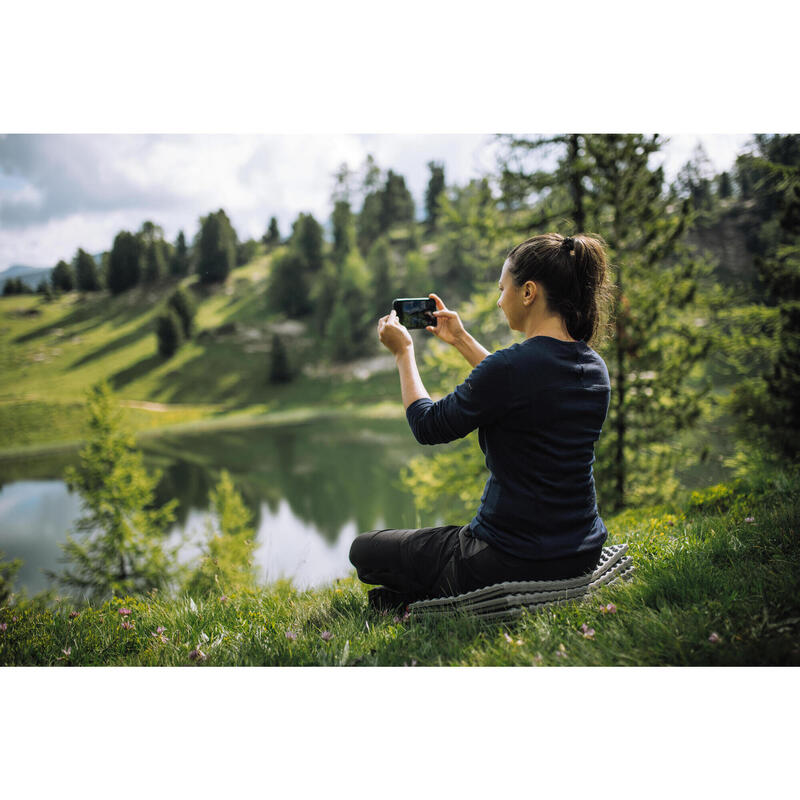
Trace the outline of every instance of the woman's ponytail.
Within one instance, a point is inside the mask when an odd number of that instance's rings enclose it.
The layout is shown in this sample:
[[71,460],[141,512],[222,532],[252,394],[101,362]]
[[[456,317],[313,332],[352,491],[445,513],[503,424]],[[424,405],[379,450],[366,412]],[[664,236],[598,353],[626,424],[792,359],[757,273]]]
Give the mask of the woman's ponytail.
[[522,285],[529,280],[541,283],[544,288],[549,309],[562,315],[571,337],[597,346],[606,336],[612,293],[604,241],[599,236],[583,234],[567,237],[553,232],[532,237],[514,248],[508,255],[510,271],[517,285]]

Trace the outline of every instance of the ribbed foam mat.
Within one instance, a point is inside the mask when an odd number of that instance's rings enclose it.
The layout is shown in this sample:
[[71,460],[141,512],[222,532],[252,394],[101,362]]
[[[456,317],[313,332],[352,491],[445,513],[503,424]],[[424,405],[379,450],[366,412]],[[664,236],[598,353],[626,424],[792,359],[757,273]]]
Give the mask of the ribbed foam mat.
[[585,596],[602,586],[610,585],[618,580],[631,580],[633,573],[633,559],[626,555],[628,544],[604,546],[598,565],[592,573],[577,578],[549,581],[503,582],[455,596],[418,601],[409,605],[409,611],[431,615],[462,611],[488,619],[516,618],[525,609],[533,611],[545,606],[565,603]]

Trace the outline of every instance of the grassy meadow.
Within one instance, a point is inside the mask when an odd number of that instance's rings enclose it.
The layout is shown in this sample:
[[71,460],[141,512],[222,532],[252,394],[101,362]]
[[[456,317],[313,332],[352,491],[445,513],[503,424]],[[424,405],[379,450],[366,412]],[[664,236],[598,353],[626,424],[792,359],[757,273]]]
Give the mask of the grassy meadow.
[[[76,443],[84,437],[86,388],[106,377],[125,408],[129,426],[134,432],[161,431],[172,426],[235,423],[297,421],[328,412],[402,417],[396,373],[392,370],[376,371],[347,381],[344,370],[302,371],[291,384],[271,385],[267,379],[272,326],[282,321],[265,309],[265,293],[271,256],[262,255],[231,273],[224,287],[198,295],[195,335],[170,360],[158,355],[154,320],[171,288],[157,291],[140,286],[113,298],[108,292],[85,295],[72,291],[47,304],[37,295],[0,297],[0,438],[0,455],[23,454],[60,443]],[[302,364],[315,344],[301,330],[286,337],[290,358]],[[198,281],[194,274],[174,284],[189,287]],[[210,333],[221,327],[229,332]]]

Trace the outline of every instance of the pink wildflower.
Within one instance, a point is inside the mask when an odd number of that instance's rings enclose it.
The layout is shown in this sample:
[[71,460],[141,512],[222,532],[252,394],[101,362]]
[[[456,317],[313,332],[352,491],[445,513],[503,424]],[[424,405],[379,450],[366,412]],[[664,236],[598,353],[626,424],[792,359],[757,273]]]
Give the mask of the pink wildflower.
[[504,637],[509,644],[511,644],[513,641],[512,637],[506,632],[504,632]]
[[71,611],[68,616],[69,616],[69,619],[73,619],[78,617],[79,616],[79,612],[75,611]]
[[716,632],[712,632],[708,637],[708,641],[714,644],[716,644],[720,642],[721,638]]
[[601,605],[600,610],[602,614],[612,613],[612,614],[617,612],[617,607],[612,603],[610,603],[605,606]]
[[220,602],[225,603],[227,603],[229,599],[226,595],[222,595],[220,598]]
[[563,643],[560,643],[558,649],[555,653],[555,657],[563,658],[567,656],[566,649]]
[[593,628],[589,628],[587,624],[583,623],[581,626],[581,630],[582,634],[585,638],[593,639],[595,635],[595,631]]
[[134,623],[127,621],[129,620],[123,620],[121,624],[121,627],[126,630],[131,629],[134,627]]
[[286,631],[285,635],[288,640],[293,641],[297,639],[297,635],[294,631],[288,630],[290,631]]
[[194,649],[189,653],[189,657],[191,660],[204,661],[207,657],[205,653],[198,649]]
[[161,634],[166,632],[166,628],[162,626],[158,626],[156,630],[157,635],[158,634]]
[[329,631],[323,631],[320,635],[323,640],[327,642],[328,641],[329,641],[333,638],[333,634]]
[[754,517],[750,516],[747,516],[744,521],[747,523],[751,523],[755,522],[755,521]]
[[5,632],[7,629],[7,623],[0,623],[0,631]]
[[125,608],[120,608],[118,612],[121,616],[127,616],[131,614],[132,613],[131,609]]
[[62,649],[62,653],[63,652],[65,657],[70,657],[71,653],[71,646],[65,649]]

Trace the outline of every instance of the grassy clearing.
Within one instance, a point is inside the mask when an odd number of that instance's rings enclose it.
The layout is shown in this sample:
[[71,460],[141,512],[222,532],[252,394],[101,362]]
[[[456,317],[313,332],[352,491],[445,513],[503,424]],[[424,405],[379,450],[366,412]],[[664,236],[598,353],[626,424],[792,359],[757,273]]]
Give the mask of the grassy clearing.
[[[606,588],[590,599],[528,615],[513,623],[486,623],[467,616],[431,619],[378,614],[367,607],[365,588],[351,577],[318,591],[299,592],[286,582],[230,597],[190,598],[186,595],[115,598],[99,607],[79,606],[61,598],[18,600],[0,609],[0,663],[7,665],[368,665],[800,665],[800,543],[800,483],[797,470],[778,472],[693,493],[679,506],[626,512],[608,521],[613,542],[629,541],[638,573],[632,583]],[[615,613],[600,609],[613,603]]]
[[[73,291],[48,304],[38,296],[12,296],[0,298],[0,451],[4,456],[40,450],[44,444],[78,443],[84,436],[86,388],[105,378],[126,408],[130,428],[134,433],[232,416],[266,417],[291,411],[306,416],[334,407],[357,409],[398,400],[398,382],[394,372],[378,372],[361,381],[327,373],[314,378],[302,373],[290,384],[274,386],[267,382],[269,327],[280,319],[265,310],[265,296],[271,258],[261,255],[248,264],[233,271],[225,285],[212,290],[198,290],[197,335],[168,361],[158,356],[154,320],[173,284],[156,290],[140,286],[115,298],[105,293],[83,296]],[[313,359],[313,341],[302,333],[288,340],[290,356],[298,365]],[[238,327],[238,335],[206,336],[202,334],[234,322]],[[181,287],[196,285],[196,275],[180,280]]]

